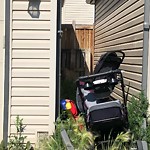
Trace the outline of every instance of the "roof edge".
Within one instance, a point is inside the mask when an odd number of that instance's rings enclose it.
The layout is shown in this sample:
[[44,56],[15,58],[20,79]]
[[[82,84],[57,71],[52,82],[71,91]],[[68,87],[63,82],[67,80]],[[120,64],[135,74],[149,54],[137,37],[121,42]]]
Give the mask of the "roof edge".
[[86,0],[86,3],[89,4],[95,4],[95,0]]

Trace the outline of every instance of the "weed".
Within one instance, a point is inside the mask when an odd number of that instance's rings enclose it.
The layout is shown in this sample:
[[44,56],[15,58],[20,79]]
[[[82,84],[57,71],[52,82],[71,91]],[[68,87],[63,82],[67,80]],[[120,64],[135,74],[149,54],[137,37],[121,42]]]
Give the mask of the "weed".
[[24,136],[23,137],[23,133],[25,126],[23,124],[23,119],[20,119],[18,115],[16,118],[15,126],[17,131],[16,130],[16,134],[10,136],[8,145],[8,149],[11,150],[30,150],[31,146],[30,142],[29,141],[26,143],[25,144],[25,139],[28,137]]

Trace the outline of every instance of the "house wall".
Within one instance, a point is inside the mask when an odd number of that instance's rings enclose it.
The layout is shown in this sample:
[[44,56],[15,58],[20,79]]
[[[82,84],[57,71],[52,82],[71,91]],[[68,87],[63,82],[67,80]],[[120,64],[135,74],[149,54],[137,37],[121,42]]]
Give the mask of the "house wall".
[[[37,137],[48,133],[52,134],[54,129],[55,113],[55,96],[56,68],[56,30],[57,24],[56,24],[57,1],[43,0],[39,1],[37,0],[33,2],[29,0],[11,0],[11,7],[12,11],[10,23],[11,28],[10,32],[10,67],[10,103],[9,114],[9,134],[12,134],[16,132],[15,125],[15,120],[17,115],[23,118],[23,122],[26,126],[24,133],[31,142],[32,143],[36,143]],[[34,10],[30,12],[30,8]],[[34,6],[39,6],[35,9]]]
[[4,2],[6,1],[2,0],[0,2],[0,90],[1,88],[0,93],[0,142],[3,138],[3,121],[4,117],[3,119],[4,109],[4,100],[3,102],[4,98],[4,63],[5,45],[4,47],[5,43],[5,32],[4,34],[5,28],[5,21],[4,23],[5,19],[5,4]]
[[[149,82],[150,84],[150,59],[148,59],[148,71],[147,84],[147,88],[148,86],[147,91],[147,95],[149,102],[149,115],[150,113],[150,87]],[[150,31],[149,33],[149,43],[148,47],[149,45],[148,58],[150,58]],[[150,9],[149,11],[149,17],[150,15]],[[150,122],[150,119],[149,120]]]
[[72,24],[72,23],[74,20],[76,24],[87,24],[92,25],[94,22],[94,6],[92,5],[87,4],[85,0],[64,0],[64,1],[62,9],[62,24]]
[[[117,1],[109,0],[110,1],[97,0],[95,6],[95,46],[94,59],[94,63],[95,65],[98,60],[100,56],[100,55],[107,51],[117,50],[121,50],[124,51],[126,56],[120,68],[124,70],[123,74],[126,87],[126,92],[129,84],[130,84],[129,92],[129,96],[133,95],[131,94],[137,95],[137,93],[141,90],[142,74],[142,62],[143,40],[143,33],[144,11],[144,0],[115,0]],[[117,87],[115,90],[113,94],[116,98],[120,98],[121,94],[121,90]]]

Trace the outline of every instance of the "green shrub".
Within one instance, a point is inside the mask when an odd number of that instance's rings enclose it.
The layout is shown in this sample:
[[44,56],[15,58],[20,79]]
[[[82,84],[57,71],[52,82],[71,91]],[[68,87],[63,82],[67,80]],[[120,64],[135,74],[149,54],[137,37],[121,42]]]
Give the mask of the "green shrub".
[[44,150],[55,150],[53,149],[60,150],[64,150],[66,149],[64,144],[62,140],[61,134],[61,130],[64,129],[65,129],[69,137],[71,142],[75,149],[80,150],[88,150],[89,148],[90,147],[94,145],[94,141],[93,136],[90,132],[87,132],[85,127],[84,125],[84,121],[82,117],[80,117],[76,120],[73,118],[69,118],[65,120],[58,119],[56,123],[56,129],[53,135],[49,137],[45,138],[42,139],[39,144],[39,148],[37,149]]
[[145,140],[150,142],[150,128],[148,125],[146,129],[143,127],[142,127],[144,119],[143,121],[143,119],[147,117],[148,109],[149,104],[147,98],[145,97],[143,92],[141,92],[138,97],[137,99],[135,96],[132,96],[131,100],[128,105],[128,113],[129,123],[129,127],[134,136],[135,141],[136,140],[140,139],[138,140]]
[[7,150],[7,149],[3,140],[2,140],[0,144],[0,150]]

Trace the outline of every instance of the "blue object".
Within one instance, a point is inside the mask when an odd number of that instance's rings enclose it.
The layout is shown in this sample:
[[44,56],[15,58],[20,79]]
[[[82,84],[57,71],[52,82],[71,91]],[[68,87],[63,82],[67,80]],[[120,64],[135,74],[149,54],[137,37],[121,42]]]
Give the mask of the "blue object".
[[60,103],[63,110],[66,110],[66,100],[64,99],[62,99]]

